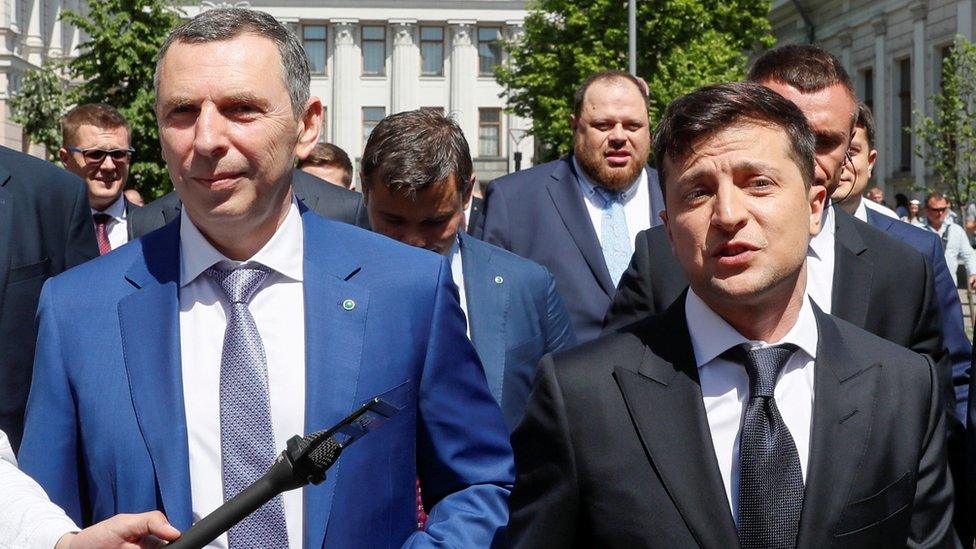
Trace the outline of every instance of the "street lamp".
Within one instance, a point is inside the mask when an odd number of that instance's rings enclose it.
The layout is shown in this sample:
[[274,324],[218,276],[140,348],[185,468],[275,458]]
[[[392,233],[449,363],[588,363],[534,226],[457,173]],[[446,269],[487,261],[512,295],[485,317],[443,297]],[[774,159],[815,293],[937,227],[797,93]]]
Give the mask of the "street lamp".
[[518,128],[509,128],[509,134],[510,138],[514,144],[514,150],[513,154],[514,164],[514,171],[520,171],[521,167],[522,153],[519,149],[521,143],[529,133],[526,129]]

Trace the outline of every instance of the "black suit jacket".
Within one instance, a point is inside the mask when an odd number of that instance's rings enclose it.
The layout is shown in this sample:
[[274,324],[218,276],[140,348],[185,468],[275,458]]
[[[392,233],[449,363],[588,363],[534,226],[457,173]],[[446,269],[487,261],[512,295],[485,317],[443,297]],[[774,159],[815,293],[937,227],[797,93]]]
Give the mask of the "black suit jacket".
[[99,255],[85,185],[81,179],[45,161],[0,146],[0,428],[8,435],[14,450],[19,448],[23,427],[23,416],[31,378],[36,338],[35,313],[42,286],[47,278]]
[[[364,207],[361,194],[332,184],[300,170],[293,170],[292,186],[295,196],[311,210],[326,218],[369,229],[367,213]],[[138,238],[163,226],[180,215],[182,205],[177,193],[171,192],[133,212],[128,221],[132,238]]]
[[[681,297],[663,315],[650,317],[619,332],[544,358],[524,418],[512,436],[518,477],[510,499],[509,537],[513,547],[679,547],[737,548],[736,531],[712,443]],[[811,443],[798,547],[903,547],[911,542],[924,547],[958,547],[952,525],[952,489],[947,476],[944,423],[934,368],[929,360],[817,310],[818,344]]]
[[471,206],[469,216],[466,222],[466,233],[472,236],[478,237],[483,223],[483,205],[484,199],[472,195],[471,202]]
[[[951,373],[941,335],[941,319],[935,294],[932,269],[918,251],[835,207],[834,211],[836,222],[834,280],[831,301],[831,314],[892,342],[928,356],[939,366],[940,377],[950,403],[954,401]],[[605,319],[605,331],[618,329],[647,315],[663,311],[689,284],[673,254],[663,225],[640,233],[636,242],[635,253],[627,270],[621,278],[616,294]]]

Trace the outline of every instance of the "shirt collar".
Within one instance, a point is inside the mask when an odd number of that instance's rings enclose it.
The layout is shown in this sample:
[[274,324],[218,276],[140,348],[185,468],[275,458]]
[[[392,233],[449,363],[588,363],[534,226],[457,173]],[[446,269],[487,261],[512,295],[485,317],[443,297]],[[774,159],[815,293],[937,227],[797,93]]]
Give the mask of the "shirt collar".
[[861,199],[857,208],[854,214],[854,217],[864,222],[867,222],[867,208],[865,199]]
[[821,230],[818,234],[812,237],[809,244],[809,249],[817,258],[822,259],[828,256],[834,245],[834,236],[836,227],[836,223],[834,209],[833,205],[828,205],[824,210],[822,215]]
[[[572,157],[573,166],[577,176],[577,181],[583,195],[589,200],[596,200],[601,203],[605,202],[602,196],[597,191],[597,185],[590,180],[579,164],[575,156]],[[646,184],[646,169],[642,169],[640,173],[633,183],[627,188],[621,191],[621,203],[626,204],[638,193],[640,186]]]
[[304,234],[301,216],[294,197],[287,215],[270,240],[252,257],[246,261],[233,261],[222,254],[206,239],[190,219],[185,208],[181,210],[180,233],[180,253],[181,260],[180,287],[185,287],[207,269],[218,263],[234,267],[251,262],[263,265],[295,281],[303,281]]
[[[740,334],[706,304],[689,288],[685,303],[686,321],[698,369],[710,362],[734,346],[745,344],[753,348],[770,346],[768,342],[749,340]],[[796,322],[782,339],[773,345],[789,343],[793,344],[815,359],[818,340],[818,331],[815,317],[809,297],[805,295]]]
[[95,209],[91,209],[92,214],[106,214],[118,221],[124,220],[126,217],[126,213],[124,197],[121,194],[115,201],[103,210],[100,211]]

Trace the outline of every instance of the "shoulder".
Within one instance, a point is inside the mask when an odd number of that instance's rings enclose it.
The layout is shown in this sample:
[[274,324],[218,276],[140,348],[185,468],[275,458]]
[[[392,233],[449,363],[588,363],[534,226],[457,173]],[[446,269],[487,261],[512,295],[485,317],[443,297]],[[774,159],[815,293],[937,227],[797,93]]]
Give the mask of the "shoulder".
[[81,179],[67,171],[45,160],[22,153],[0,146],[0,170],[8,172],[11,182],[18,190],[45,197],[58,196],[74,196],[86,193],[84,183]]
[[821,340],[818,346],[820,350],[827,348],[835,349],[843,348],[859,367],[865,368],[875,365],[883,365],[885,376],[903,379],[910,383],[920,383],[922,387],[929,388],[932,381],[931,363],[926,357],[869,332],[837,317],[818,311],[817,318],[818,327]]
[[533,261],[519,256],[495,245],[467,236],[462,236],[464,245],[476,253],[468,257],[490,257],[490,262],[497,267],[521,280],[545,283],[547,279],[551,276],[546,268]]
[[569,156],[560,159],[506,175],[492,181],[489,186],[495,193],[502,192],[508,195],[517,196],[526,195],[538,192],[546,186],[553,176],[566,169],[571,172]]
[[156,213],[160,212],[166,209],[181,208],[181,202],[179,196],[174,190],[165,195],[148,203],[144,206],[138,209],[141,215]]
[[321,197],[327,200],[332,200],[354,202],[361,201],[362,195],[357,192],[337,186],[301,170],[295,169],[292,184],[298,190],[305,196],[314,195]]
[[921,256],[915,248],[884,231],[868,223],[863,222],[845,213],[837,213],[837,220],[838,230],[848,229],[856,232],[870,252],[875,261],[890,262],[895,262],[902,265],[912,263],[911,258],[917,258],[921,261]]

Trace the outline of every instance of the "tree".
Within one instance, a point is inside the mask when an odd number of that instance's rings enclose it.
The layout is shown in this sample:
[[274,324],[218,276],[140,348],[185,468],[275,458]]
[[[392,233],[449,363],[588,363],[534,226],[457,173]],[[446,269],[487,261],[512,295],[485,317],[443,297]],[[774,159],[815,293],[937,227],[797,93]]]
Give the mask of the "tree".
[[[569,151],[572,145],[570,119],[573,92],[589,74],[606,69],[628,69],[627,0],[535,0],[525,21],[523,40],[504,43],[510,61],[496,68],[496,78],[505,88],[504,94],[511,112],[534,121],[530,132],[548,147],[547,160]],[[738,80],[744,76],[748,52],[759,46],[770,46],[773,40],[769,33],[769,0],[644,0],[637,3],[638,74],[649,83],[651,123],[655,123],[668,103],[679,96],[705,84]]]
[[61,75],[64,66],[56,63],[48,63],[39,70],[29,71],[23,77],[20,88],[9,100],[13,113],[13,120],[22,125],[24,133],[34,142],[44,145],[48,159],[55,159],[61,142],[61,136],[57,113],[62,113],[68,101],[67,85]]
[[[34,142],[44,143],[50,152],[50,124],[57,124],[55,113],[63,114],[65,106],[96,102],[104,102],[118,109],[130,124],[132,146],[136,151],[130,171],[130,183],[148,198],[157,197],[169,190],[171,186],[161,155],[157,127],[153,110],[155,58],[167,35],[180,21],[180,13],[175,2],[164,0],[101,0],[87,3],[87,13],[63,11],[62,20],[84,31],[90,38],[79,46],[80,54],[66,64],[67,77],[80,84],[66,92],[62,105],[56,105],[53,99],[27,99],[27,89],[20,93],[20,103],[14,105],[17,121],[27,121],[25,131]],[[52,79],[55,73],[48,68],[37,71],[28,71],[24,80],[45,94],[56,88]],[[60,144],[60,134],[55,139]]]
[[[942,91],[932,96],[934,107],[934,117],[925,116],[923,112],[916,110],[917,125],[905,129],[914,132],[918,141],[915,152],[937,176],[939,188],[943,189],[956,207],[962,209],[976,197],[976,46],[961,36],[957,36],[953,45],[943,62],[942,73]],[[932,192],[932,185],[916,189],[925,192]]]

